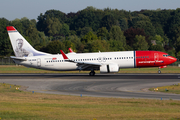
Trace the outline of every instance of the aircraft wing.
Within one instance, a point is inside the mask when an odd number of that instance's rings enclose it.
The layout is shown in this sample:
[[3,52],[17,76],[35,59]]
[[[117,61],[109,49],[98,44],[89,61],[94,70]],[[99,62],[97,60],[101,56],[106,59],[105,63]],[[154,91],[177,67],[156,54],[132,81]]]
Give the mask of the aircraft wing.
[[27,61],[27,59],[23,57],[19,57],[11,56],[9,57],[16,60]]
[[70,60],[61,49],[60,51],[65,61],[70,62],[77,63],[78,69],[83,70],[87,69],[88,68],[94,67],[98,67],[102,65],[101,63],[94,63],[86,62],[78,61]]

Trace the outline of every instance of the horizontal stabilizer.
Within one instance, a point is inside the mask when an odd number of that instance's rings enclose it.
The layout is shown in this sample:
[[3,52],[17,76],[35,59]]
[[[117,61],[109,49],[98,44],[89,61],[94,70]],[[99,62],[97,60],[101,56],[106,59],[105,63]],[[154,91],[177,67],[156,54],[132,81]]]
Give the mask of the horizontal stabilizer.
[[16,60],[27,61],[27,59],[23,57],[19,57],[11,56],[9,57]]

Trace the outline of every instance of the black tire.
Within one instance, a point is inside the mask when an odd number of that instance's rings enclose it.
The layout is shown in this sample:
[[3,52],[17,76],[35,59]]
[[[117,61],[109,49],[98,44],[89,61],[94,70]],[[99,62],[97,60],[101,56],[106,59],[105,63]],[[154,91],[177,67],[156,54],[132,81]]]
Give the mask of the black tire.
[[94,76],[95,74],[95,72],[90,72],[89,74],[90,76]]
[[158,74],[161,74],[161,72],[162,71],[158,70]]

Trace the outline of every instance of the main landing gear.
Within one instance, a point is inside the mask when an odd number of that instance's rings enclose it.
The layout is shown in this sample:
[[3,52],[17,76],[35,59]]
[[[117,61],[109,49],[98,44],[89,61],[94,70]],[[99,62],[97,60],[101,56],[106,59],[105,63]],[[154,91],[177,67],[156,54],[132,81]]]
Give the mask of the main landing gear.
[[161,74],[161,71],[159,67],[158,74]]
[[92,70],[89,74],[90,76],[94,76],[95,74],[94,70],[93,72]]

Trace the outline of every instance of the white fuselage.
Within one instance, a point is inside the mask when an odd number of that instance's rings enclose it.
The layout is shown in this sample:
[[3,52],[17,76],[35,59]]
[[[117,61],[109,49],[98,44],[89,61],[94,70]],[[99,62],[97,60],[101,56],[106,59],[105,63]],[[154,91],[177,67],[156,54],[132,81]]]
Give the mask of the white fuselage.
[[[76,53],[70,54],[72,53],[66,54],[69,59],[72,60],[80,62],[96,63],[107,64],[113,63],[117,64],[119,68],[134,68],[135,64],[135,55],[134,51],[126,51],[122,52],[108,52],[90,53]],[[26,61],[14,60],[17,64],[20,64],[29,67],[37,68],[41,69],[59,71],[64,71],[75,70],[79,70],[78,66],[76,65],[79,63],[66,62],[61,54],[56,54],[58,55],[48,55],[40,56],[26,57],[27,60]]]

